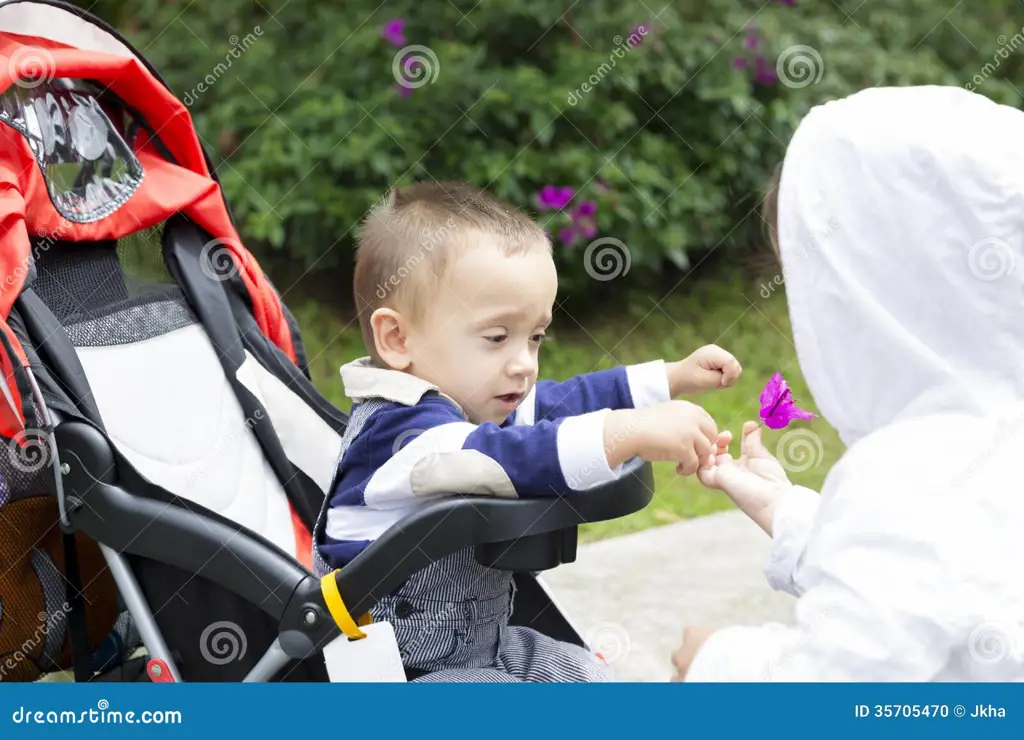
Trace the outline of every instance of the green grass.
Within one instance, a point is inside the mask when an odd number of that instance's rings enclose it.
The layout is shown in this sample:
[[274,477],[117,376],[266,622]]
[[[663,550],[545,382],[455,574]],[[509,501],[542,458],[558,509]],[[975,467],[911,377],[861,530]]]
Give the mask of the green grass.
[[[669,293],[652,291],[625,296],[605,311],[581,316],[557,312],[550,336],[541,351],[541,377],[562,380],[580,373],[659,358],[680,359],[704,344],[715,343],[735,354],[745,369],[741,379],[732,389],[710,392],[692,400],[702,405],[715,419],[720,430],[730,429],[737,440],[744,420],[758,418],[760,390],[776,370],[783,372],[801,406],[817,412],[798,366],[791,338],[784,294],[778,288],[767,300],[760,295],[760,280],[735,272],[710,279],[688,279]],[[734,507],[724,494],[704,488],[694,477],[680,478],[670,464],[655,464],[656,496],[647,508],[629,517],[588,525],[581,530],[582,542],[630,533]],[[302,328],[315,384],[335,405],[348,410],[337,369],[343,364],[365,354],[357,325],[313,301],[302,302],[286,296]],[[779,431],[765,430],[765,442],[776,455],[791,460],[791,481],[819,490],[828,470],[844,449],[836,433],[825,421],[819,418]]]

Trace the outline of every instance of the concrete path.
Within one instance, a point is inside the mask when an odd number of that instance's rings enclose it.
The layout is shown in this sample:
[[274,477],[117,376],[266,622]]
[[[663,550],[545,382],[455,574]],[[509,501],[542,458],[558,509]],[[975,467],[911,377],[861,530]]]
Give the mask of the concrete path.
[[770,589],[764,580],[762,566],[770,541],[762,531],[739,511],[710,515],[630,535],[580,546],[576,562],[545,573],[544,579],[559,605],[598,651],[610,661],[620,681],[665,681],[671,677],[670,653],[679,646],[684,625],[716,627],[732,624],[758,624],[768,620],[793,624],[793,597]]

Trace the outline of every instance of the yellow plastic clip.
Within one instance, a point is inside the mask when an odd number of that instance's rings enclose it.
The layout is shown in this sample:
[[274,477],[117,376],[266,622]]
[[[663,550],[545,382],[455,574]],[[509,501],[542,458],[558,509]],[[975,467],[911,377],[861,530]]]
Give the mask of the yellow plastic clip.
[[337,585],[336,571],[326,574],[321,579],[321,588],[325,603],[334,620],[343,633],[351,639],[362,639],[366,637],[365,633],[360,630],[358,626],[365,626],[373,622],[368,612],[359,617],[358,622],[352,618],[343,600]]

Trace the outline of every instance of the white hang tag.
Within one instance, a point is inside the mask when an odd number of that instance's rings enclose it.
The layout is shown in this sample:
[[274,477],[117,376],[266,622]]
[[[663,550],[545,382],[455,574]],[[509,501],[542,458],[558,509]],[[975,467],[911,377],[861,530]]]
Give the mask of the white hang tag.
[[400,651],[393,627],[389,622],[375,622],[359,628],[367,637],[357,640],[350,640],[344,633],[323,647],[323,653],[330,682],[357,682],[361,683],[392,682],[407,682]]

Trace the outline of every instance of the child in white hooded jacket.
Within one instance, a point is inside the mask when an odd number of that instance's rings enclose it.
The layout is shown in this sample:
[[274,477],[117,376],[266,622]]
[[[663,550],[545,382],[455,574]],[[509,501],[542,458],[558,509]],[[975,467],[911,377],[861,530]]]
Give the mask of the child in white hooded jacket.
[[721,456],[700,476],[706,485],[723,490],[774,538],[764,571],[771,586],[796,595],[796,624],[688,630],[674,658],[678,679],[697,681],[1024,681],[1024,117],[1024,113],[958,87],[873,88],[814,108],[801,123],[786,152],[777,194],[777,213],[768,213],[780,253],[797,357],[816,404],[848,448],[829,473],[820,495],[792,484],[764,446],[755,423],[745,424],[741,458]]

